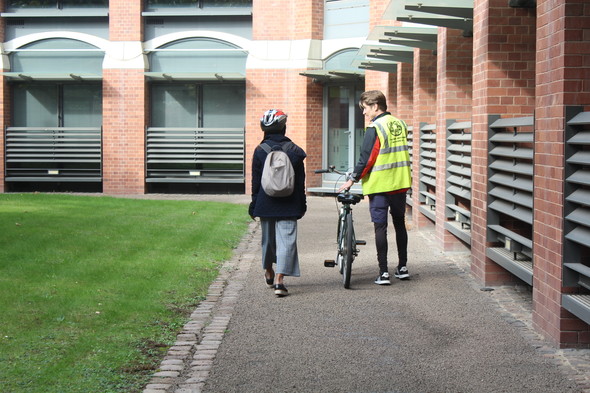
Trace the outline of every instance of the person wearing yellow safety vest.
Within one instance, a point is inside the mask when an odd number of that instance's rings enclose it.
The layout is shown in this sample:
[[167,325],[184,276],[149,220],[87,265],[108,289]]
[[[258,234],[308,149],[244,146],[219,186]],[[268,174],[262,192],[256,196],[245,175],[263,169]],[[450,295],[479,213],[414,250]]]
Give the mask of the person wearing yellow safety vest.
[[387,214],[391,214],[396,235],[396,240],[399,262],[393,275],[398,279],[409,279],[409,273],[407,267],[407,248],[408,238],[405,222],[406,194],[412,183],[407,138],[407,127],[405,122],[391,115],[387,110],[386,98],[381,91],[372,90],[362,93],[359,103],[364,115],[370,122],[365,131],[359,159],[352,173],[344,184],[340,187],[339,192],[349,188],[357,181],[362,180],[363,194],[368,196],[371,219],[374,225],[378,264],[380,271],[375,283],[381,285],[391,285],[388,267]]

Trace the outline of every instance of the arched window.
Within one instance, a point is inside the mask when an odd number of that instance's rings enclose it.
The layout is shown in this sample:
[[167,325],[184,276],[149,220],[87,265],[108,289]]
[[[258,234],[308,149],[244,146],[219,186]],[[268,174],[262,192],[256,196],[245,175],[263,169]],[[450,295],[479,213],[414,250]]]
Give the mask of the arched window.
[[11,70],[6,76],[24,79],[50,79],[54,80],[65,79],[100,79],[102,74],[102,63],[105,53],[100,49],[90,44],[78,40],[63,38],[53,38],[36,41],[11,51],[9,55]]
[[150,72],[148,76],[156,78],[162,77],[168,79],[209,79],[213,80],[226,78],[233,79],[245,79],[245,68],[247,55],[246,51],[226,42],[204,38],[187,38],[164,45],[152,51],[149,55]]

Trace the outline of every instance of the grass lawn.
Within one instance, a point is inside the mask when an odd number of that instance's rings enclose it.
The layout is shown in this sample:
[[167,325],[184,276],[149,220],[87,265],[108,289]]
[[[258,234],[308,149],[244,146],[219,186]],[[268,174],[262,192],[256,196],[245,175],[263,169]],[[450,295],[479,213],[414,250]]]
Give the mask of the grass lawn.
[[58,393],[89,392],[140,392],[187,319],[188,315],[204,297],[222,262],[228,259],[246,231],[249,218],[246,206],[211,202],[135,200],[101,197],[46,194],[0,194],[0,392],[14,393],[29,392]]

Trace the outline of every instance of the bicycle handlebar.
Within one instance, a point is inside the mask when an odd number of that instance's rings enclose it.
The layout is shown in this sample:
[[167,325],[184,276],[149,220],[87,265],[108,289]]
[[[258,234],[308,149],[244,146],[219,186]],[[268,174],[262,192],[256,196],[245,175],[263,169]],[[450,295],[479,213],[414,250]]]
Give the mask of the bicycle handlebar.
[[350,173],[346,172],[343,172],[336,169],[335,166],[332,165],[325,169],[322,169],[316,170],[313,172],[318,173],[335,173],[341,175],[347,176]]

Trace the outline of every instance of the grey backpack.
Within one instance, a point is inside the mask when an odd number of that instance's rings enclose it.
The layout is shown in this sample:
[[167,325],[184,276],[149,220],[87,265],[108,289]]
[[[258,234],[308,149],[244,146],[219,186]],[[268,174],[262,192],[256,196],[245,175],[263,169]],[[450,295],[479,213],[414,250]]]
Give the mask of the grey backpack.
[[291,162],[286,152],[294,144],[291,142],[286,142],[281,146],[281,150],[273,150],[267,143],[263,143],[259,146],[267,152],[267,156],[264,163],[261,181],[262,187],[266,194],[272,197],[284,197],[289,196],[293,193],[295,180],[295,173]]

